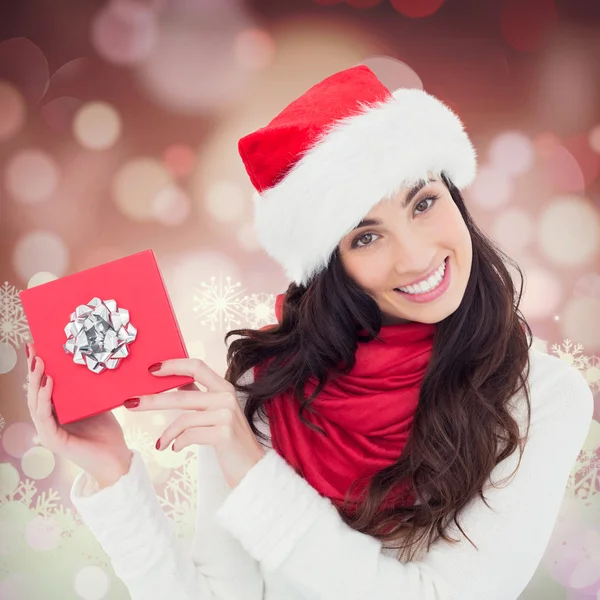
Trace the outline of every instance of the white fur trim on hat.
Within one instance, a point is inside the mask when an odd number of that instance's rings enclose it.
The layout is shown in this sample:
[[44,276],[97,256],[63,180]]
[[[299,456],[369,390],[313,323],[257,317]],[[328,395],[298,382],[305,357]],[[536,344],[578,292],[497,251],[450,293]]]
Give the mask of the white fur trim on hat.
[[257,238],[266,252],[283,266],[288,277],[299,285],[306,285],[311,277],[326,267],[337,245],[364,217],[381,200],[394,196],[403,186],[410,186],[432,174],[439,176],[443,170],[460,190],[474,181],[477,168],[476,152],[458,116],[438,99],[422,90],[402,88],[394,91],[391,98],[374,106],[364,106],[364,112],[338,121],[305,153],[279,183],[254,197],[254,219]]

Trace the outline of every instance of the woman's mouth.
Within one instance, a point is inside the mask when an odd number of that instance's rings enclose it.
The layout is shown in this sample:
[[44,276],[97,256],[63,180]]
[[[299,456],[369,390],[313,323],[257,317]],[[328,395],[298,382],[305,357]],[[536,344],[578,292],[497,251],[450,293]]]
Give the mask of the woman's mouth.
[[405,298],[413,302],[420,303],[424,303],[429,302],[443,295],[450,285],[451,278],[449,258],[447,256],[440,268],[427,280],[425,280],[417,285],[398,288],[394,290]]

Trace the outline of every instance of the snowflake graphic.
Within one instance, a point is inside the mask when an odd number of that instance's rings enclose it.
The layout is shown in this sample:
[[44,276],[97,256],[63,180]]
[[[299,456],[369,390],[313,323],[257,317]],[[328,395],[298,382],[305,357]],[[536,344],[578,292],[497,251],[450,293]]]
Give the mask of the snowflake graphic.
[[246,294],[240,282],[233,283],[230,276],[223,277],[220,273],[219,277],[211,276],[209,283],[201,282],[200,287],[193,297],[194,303],[193,311],[197,313],[202,325],[210,327],[210,330],[222,332],[233,328],[246,327],[256,328],[274,322],[275,318],[274,308],[275,296],[271,294]]
[[0,342],[8,343],[13,345],[17,348],[30,339],[30,331],[23,310],[17,289],[6,281],[0,288]]
[[586,501],[596,494],[600,493],[600,449],[594,450],[582,450],[569,476],[567,488],[572,497],[581,499]]
[[582,344],[573,345],[570,339],[565,339],[561,345],[555,344],[552,345],[552,351],[560,358],[564,360],[569,364],[580,371],[592,389],[598,390],[600,387],[600,358],[594,355],[588,356],[582,354],[583,348]]

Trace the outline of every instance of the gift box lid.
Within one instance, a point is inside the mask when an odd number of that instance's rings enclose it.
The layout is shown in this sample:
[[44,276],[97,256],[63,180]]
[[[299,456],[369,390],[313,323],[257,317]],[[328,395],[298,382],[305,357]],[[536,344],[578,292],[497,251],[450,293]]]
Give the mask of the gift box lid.
[[[149,365],[169,359],[189,357],[153,250],[149,249],[144,251],[94,267],[21,291],[20,296],[37,354],[44,361],[46,373],[54,379],[53,400],[57,417],[62,424],[120,406],[126,398],[164,391],[193,382],[193,378],[181,376],[156,377],[148,372]],[[118,328],[126,339],[135,338],[120,349],[125,356],[111,363],[116,368],[108,368],[98,364],[85,358],[85,352],[78,357],[85,364],[78,364],[74,360],[73,346],[75,325],[70,325],[79,309],[83,320],[86,312],[85,305],[97,303],[99,298],[113,311],[123,309],[124,320]],[[86,338],[80,327],[80,341]],[[69,339],[71,351],[64,349]],[[127,310],[130,324],[125,323],[126,319]],[[88,365],[96,365],[96,372]],[[131,337],[124,335],[127,329]]]

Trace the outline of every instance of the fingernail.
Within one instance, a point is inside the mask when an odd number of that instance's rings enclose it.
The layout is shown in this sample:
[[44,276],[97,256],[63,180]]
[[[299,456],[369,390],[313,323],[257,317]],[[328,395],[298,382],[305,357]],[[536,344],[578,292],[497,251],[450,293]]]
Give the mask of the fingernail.
[[47,378],[46,374],[44,374],[41,381],[41,387],[44,387],[46,383],[47,379]]
[[27,358],[29,358],[30,355],[29,346],[26,342],[25,347],[25,349]]
[[148,368],[149,372],[154,372],[160,369],[162,364],[162,362],[161,362],[153,364]]
[[138,406],[140,402],[139,398],[131,398],[133,399],[128,399],[124,402],[124,406],[127,408],[134,408]]
[[156,443],[156,449],[159,450],[160,448],[160,438],[159,438]]
[[34,357],[31,363],[31,372],[33,372],[35,370],[36,358],[37,357]]

